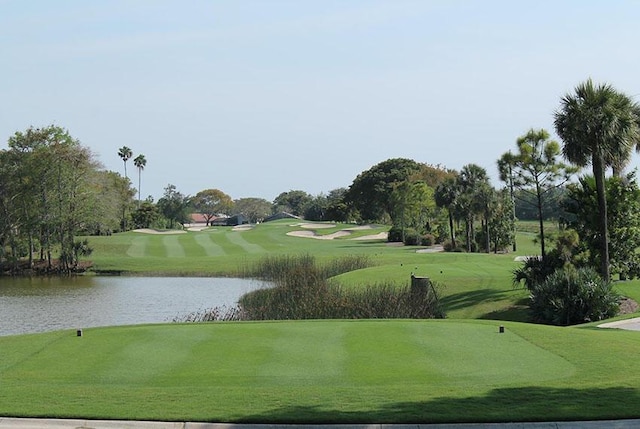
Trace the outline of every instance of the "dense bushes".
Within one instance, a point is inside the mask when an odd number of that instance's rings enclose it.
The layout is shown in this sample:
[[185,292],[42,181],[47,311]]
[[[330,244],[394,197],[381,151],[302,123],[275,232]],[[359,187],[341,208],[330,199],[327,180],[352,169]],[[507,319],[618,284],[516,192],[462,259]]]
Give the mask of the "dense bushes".
[[420,234],[415,228],[403,228],[398,226],[394,226],[389,229],[387,241],[392,242],[402,242],[406,245],[417,246],[415,245],[428,246],[433,246],[436,242],[436,237],[432,234],[428,233],[424,234]]
[[184,317],[179,321],[238,320],[278,320],[323,319],[398,318],[444,318],[436,286],[431,286],[422,290],[412,290],[409,284],[402,286],[391,283],[382,283],[350,288],[343,287],[335,281],[330,280],[331,276],[366,266],[368,262],[365,257],[359,256],[337,259],[320,266],[311,255],[300,256],[282,256],[266,258],[258,264],[254,273],[255,277],[273,282],[274,287],[254,291],[244,295],[239,301],[238,308],[223,310],[215,309]]
[[611,283],[603,280],[593,268],[576,268],[569,266],[562,269],[557,270],[551,274],[543,281],[535,284],[530,288],[531,296],[531,309],[536,320],[543,323],[558,325],[570,325],[605,319],[617,315],[619,298],[612,290]]
[[557,247],[544,258],[538,257],[532,257],[525,260],[522,266],[514,271],[513,276],[514,285],[523,283],[530,293],[530,308],[534,321],[542,323],[558,325],[570,325],[605,319],[616,315],[619,309],[619,297],[612,289],[611,283],[605,280],[591,267],[578,268],[562,259],[561,253]]

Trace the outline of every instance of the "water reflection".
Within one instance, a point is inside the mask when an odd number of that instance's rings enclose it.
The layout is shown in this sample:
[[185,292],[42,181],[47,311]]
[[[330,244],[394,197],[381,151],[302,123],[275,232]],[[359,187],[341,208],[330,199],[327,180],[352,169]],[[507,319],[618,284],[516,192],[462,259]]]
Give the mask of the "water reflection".
[[177,316],[212,307],[234,305],[242,294],[266,286],[265,283],[242,279],[218,278],[206,278],[106,277],[81,276],[65,278],[54,277],[34,278],[0,278],[0,335],[5,335],[40,332],[62,329],[131,324],[166,322]]

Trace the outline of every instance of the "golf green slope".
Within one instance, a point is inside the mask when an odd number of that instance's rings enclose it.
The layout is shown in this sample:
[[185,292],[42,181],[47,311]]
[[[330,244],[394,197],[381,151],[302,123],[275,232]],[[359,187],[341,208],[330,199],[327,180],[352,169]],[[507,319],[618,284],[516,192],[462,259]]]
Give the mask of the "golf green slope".
[[71,331],[0,338],[0,415],[196,421],[293,422],[406,422],[539,420],[640,417],[640,363],[636,357],[640,351],[640,337],[637,333],[607,330],[547,327],[515,323],[505,323],[505,333],[499,333],[498,322],[464,321],[375,320],[369,321],[326,321],[166,325],[88,329],[81,338]]

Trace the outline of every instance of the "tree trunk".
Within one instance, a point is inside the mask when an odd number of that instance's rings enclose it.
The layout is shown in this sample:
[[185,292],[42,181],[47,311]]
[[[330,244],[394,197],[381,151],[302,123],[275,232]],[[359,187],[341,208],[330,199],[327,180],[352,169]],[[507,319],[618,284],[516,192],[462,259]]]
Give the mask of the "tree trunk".
[[512,208],[513,231],[513,241],[512,248],[513,252],[517,252],[516,235],[516,228],[515,224],[516,216],[515,202],[514,191],[513,176],[511,170],[511,166],[509,174],[510,184],[510,193]]
[[537,208],[538,213],[539,225],[540,236],[541,242],[541,255],[544,260],[546,254],[545,249],[544,223],[543,219],[542,208],[542,198],[540,189],[538,184],[536,183]]
[[454,226],[453,217],[451,211],[451,209],[448,209],[449,220],[449,224],[451,237],[452,249],[456,249],[455,233]]
[[597,197],[599,214],[600,240],[600,268],[602,277],[606,280],[610,279],[609,257],[608,240],[608,218],[605,185],[605,179],[604,162],[601,154],[594,154],[592,161],[593,170],[596,183]]

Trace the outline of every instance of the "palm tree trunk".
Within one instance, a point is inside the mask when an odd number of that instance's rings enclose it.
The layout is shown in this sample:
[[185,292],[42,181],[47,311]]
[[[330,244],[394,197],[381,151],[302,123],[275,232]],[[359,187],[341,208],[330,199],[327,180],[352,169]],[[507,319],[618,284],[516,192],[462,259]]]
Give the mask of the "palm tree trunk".
[[449,224],[451,237],[452,249],[456,249],[455,232],[454,227],[453,216],[451,210],[452,209],[448,209],[449,220]]
[[608,219],[606,195],[605,184],[605,177],[604,162],[601,154],[597,153],[593,155],[592,160],[593,171],[596,183],[597,198],[599,214],[600,240],[601,249],[600,250],[601,275],[606,280],[610,279],[609,257],[608,240]]

